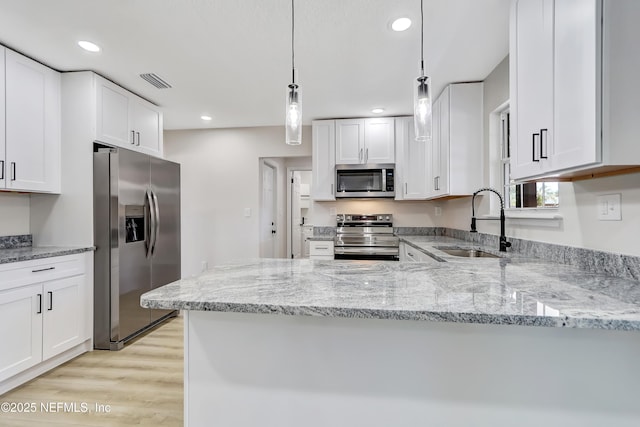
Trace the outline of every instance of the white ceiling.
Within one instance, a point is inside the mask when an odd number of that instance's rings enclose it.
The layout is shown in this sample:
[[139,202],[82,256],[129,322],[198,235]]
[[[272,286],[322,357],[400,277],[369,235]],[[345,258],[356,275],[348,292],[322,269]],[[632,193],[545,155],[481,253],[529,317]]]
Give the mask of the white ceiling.
[[[291,1],[286,0],[0,0],[0,43],[61,71],[93,70],[162,107],[164,112],[166,129],[279,125],[284,123],[285,90],[291,79]],[[296,0],[296,66],[303,95],[303,115],[305,124],[315,119],[372,116],[371,108],[385,107],[384,115],[411,115],[413,81],[419,74],[420,34],[420,0]],[[424,0],[425,20],[425,65],[437,95],[447,83],[483,80],[508,53],[508,24],[510,0]],[[172,89],[158,90],[140,78],[139,73],[155,72],[172,85]],[[391,19],[407,15],[414,23],[409,30],[399,34],[390,30]],[[80,39],[91,40],[103,48],[97,55],[83,51],[75,44]],[[208,124],[199,119],[203,113],[214,117]]]

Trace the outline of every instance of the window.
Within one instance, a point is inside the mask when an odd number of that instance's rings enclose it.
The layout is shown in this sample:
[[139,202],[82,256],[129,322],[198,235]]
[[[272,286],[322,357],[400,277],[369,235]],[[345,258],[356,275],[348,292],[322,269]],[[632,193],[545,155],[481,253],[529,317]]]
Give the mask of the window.
[[501,166],[503,189],[503,194],[505,201],[505,208],[509,209],[522,208],[559,208],[558,182],[536,182],[520,184],[515,184],[510,176],[510,114],[508,109],[500,113]]

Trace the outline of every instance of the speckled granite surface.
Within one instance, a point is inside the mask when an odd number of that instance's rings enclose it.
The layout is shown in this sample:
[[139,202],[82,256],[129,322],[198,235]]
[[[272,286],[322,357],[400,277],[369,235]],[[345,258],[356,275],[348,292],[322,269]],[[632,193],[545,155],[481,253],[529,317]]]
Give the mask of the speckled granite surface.
[[94,250],[94,247],[20,247],[22,248],[6,249],[0,249],[0,264],[38,259],[58,256],[69,255]]
[[313,236],[316,237],[324,236],[333,237],[336,235],[336,227],[324,226],[314,226],[313,229]]
[[26,235],[0,236],[0,249],[11,249],[24,247],[28,247],[32,246],[32,235]]
[[406,236],[402,240],[442,258],[442,263],[373,262],[369,261],[324,261],[269,259],[249,260],[216,267],[197,277],[178,281],[144,294],[141,300],[143,306],[155,308],[360,318],[398,319],[535,326],[640,330],[640,283],[633,280],[593,274],[571,266],[557,264],[550,268],[548,262],[533,260],[512,253],[503,258],[470,259],[453,257],[436,248],[442,246],[470,247],[478,245],[447,237],[431,236]]

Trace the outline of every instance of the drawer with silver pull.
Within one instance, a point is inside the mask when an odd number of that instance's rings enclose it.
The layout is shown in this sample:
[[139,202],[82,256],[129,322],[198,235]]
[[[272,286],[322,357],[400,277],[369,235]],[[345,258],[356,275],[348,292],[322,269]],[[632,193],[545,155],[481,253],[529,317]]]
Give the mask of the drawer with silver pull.
[[61,278],[84,274],[85,272],[84,254],[75,254],[71,255],[44,258],[35,260],[24,261],[12,263],[0,264],[0,291],[4,290]]
[[310,241],[309,250],[310,256],[322,255],[327,256],[334,256],[334,245],[333,241]]

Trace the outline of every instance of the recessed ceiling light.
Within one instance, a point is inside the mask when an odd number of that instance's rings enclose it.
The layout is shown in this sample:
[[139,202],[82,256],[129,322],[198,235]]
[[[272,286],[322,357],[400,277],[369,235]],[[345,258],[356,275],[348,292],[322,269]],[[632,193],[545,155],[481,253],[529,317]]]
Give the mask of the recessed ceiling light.
[[393,21],[391,25],[391,28],[395,31],[399,32],[407,30],[411,25],[411,23],[412,23],[410,19],[405,17],[401,17]]
[[87,41],[78,41],[78,45],[82,48],[90,52],[99,52],[101,48],[97,45],[91,42]]
[[371,110],[372,113],[377,114],[383,113],[385,110],[382,108],[375,108]]
[[201,117],[202,120],[207,121],[211,121],[212,119],[212,117],[211,116],[203,115]]

